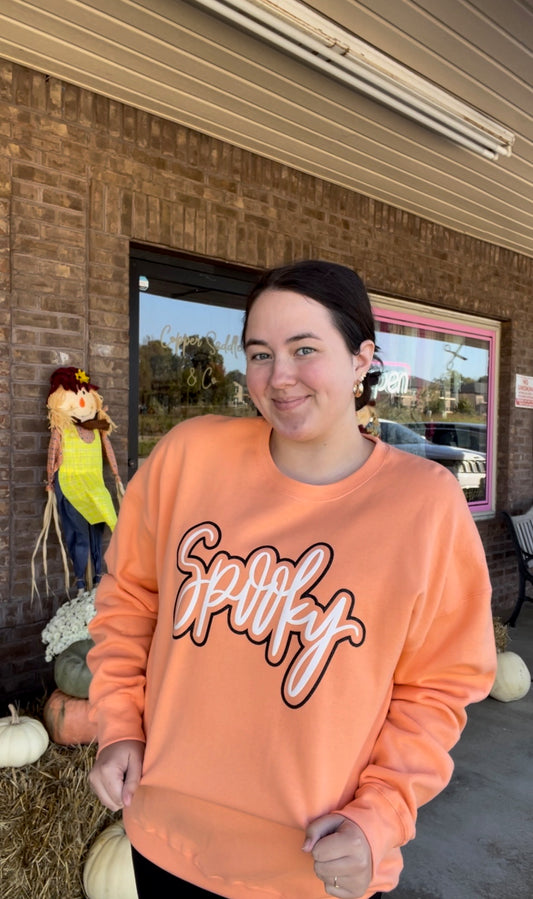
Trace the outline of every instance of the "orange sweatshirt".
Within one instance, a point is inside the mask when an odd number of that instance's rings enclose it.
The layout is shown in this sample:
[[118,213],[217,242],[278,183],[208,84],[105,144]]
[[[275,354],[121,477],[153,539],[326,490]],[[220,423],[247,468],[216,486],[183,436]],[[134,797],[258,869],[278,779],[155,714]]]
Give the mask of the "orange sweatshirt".
[[478,533],[457,481],[442,467],[379,442],[362,468],[338,483],[318,487],[291,480],[277,470],[269,454],[269,426],[262,420],[207,416],[184,421],[163,438],[129,484],[106,558],[108,572],[97,590],[97,613],[89,628],[96,645],[90,654],[92,715],[97,719],[100,748],[123,738],[147,740],[142,781],[123,819],[132,844],[145,856],[180,877],[230,899],[324,899],[324,886],[314,875],[312,858],[301,849],[309,821],[337,810],[363,828],[372,849],[374,876],[366,896],[395,887],[402,865],[400,847],[414,836],[416,809],[446,786],[453,768],[449,753],[465,723],[465,706],[486,697],[494,680],[495,656],[488,573]]

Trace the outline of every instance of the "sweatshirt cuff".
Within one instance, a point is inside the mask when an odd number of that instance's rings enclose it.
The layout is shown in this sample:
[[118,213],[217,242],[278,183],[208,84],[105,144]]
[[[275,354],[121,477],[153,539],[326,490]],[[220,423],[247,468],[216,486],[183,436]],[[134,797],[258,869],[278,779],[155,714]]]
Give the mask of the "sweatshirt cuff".
[[396,792],[391,792],[390,797],[374,786],[365,786],[358,791],[353,802],[341,809],[335,811],[357,824],[366,836],[372,852],[374,875],[378,869],[383,858],[393,850],[402,846],[415,836],[415,823],[400,796]]
[[97,733],[98,753],[107,746],[113,743],[125,740],[137,740],[145,743],[146,739],[140,716],[134,707],[127,712],[123,706],[118,709],[108,707],[104,710],[101,705],[89,707],[89,719],[96,723]]

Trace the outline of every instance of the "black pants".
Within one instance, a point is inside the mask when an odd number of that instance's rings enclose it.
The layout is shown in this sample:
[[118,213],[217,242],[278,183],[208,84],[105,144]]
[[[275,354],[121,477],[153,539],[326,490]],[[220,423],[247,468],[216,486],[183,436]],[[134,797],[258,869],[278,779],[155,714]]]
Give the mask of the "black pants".
[[[151,899],[155,896],[159,899],[180,899],[191,896],[199,899],[220,898],[220,894],[209,892],[180,879],[154,864],[145,858],[132,847],[132,854],[137,890],[139,899]],[[381,899],[382,893],[376,893],[371,899]]]

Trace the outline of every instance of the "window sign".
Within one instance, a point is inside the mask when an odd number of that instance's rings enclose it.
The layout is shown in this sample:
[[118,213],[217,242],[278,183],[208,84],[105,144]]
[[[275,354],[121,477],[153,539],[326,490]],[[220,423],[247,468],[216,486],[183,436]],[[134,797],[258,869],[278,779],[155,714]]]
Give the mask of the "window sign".
[[246,388],[245,371],[245,356],[240,345],[243,320],[243,310],[145,293],[139,295],[139,457],[144,458],[162,435],[181,420],[198,415],[212,413],[242,416],[255,415],[255,409],[250,402]]
[[519,374],[517,374],[515,380],[515,406],[522,408],[533,408],[533,377]]
[[448,468],[456,477],[474,511],[488,511],[492,508],[494,441],[494,398],[495,394],[497,322],[486,328],[471,317],[446,315],[442,319],[434,315],[416,315],[405,310],[406,303],[392,302],[392,308],[387,308],[374,298],[374,311],[377,328],[378,355],[382,363],[381,372],[374,396],[381,439],[405,450],[434,460]]

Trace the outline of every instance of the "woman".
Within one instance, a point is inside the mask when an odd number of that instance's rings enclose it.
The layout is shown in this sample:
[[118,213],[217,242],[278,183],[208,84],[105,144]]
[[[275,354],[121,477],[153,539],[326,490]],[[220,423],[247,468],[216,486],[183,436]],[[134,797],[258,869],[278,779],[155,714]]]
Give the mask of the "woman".
[[129,486],[106,559],[109,573],[99,586],[93,636],[91,701],[99,729],[99,755],[90,778],[94,791],[110,809],[121,809],[133,848],[139,895],[178,896],[180,879],[209,894],[236,899],[318,899],[326,893],[344,899],[368,899],[395,887],[402,866],[400,846],[413,837],[417,807],[444,788],[453,770],[449,752],[465,723],[464,706],[487,696],[494,678],[495,658],[488,575],[480,539],[458,484],[443,467],[392,448],[359,430],[354,406],[369,399],[363,382],[372,364],[376,342],[368,294],[358,276],[344,266],[307,260],[266,272],[248,298],[243,334],[249,393],[260,414],[255,420],[208,416],[182,422],[160,442]]

